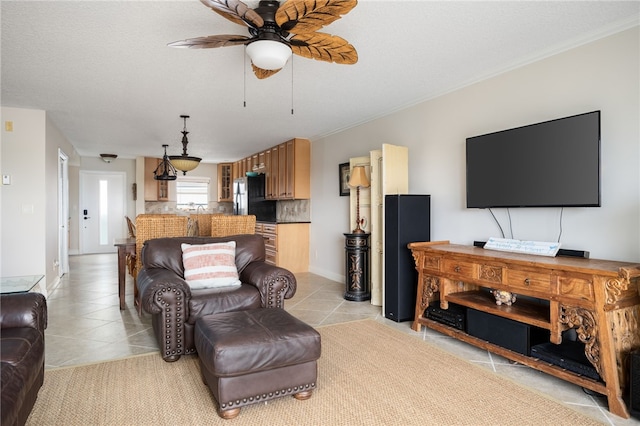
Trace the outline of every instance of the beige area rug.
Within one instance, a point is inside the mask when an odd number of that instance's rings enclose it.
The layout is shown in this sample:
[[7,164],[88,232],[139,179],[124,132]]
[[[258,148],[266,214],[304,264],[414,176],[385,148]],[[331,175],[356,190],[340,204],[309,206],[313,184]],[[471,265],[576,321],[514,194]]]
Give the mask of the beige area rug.
[[408,335],[371,320],[365,320],[319,328],[322,338],[322,354],[319,364],[318,388],[309,400],[299,401],[289,396],[245,407],[235,420],[223,420],[216,415],[216,401],[202,382],[196,356],[183,357],[175,363],[165,363],[157,353],[108,362],[46,371],[45,381],[27,425],[266,425],[595,425],[599,423],[561,404],[436,348],[415,336]]

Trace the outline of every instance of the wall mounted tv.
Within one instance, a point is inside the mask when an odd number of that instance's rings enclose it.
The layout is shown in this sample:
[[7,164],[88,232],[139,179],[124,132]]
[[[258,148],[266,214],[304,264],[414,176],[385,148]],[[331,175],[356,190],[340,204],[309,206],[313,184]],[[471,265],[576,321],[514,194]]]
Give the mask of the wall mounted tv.
[[601,206],[600,193],[600,110],[582,114],[469,138],[466,141],[466,170],[467,208],[550,207],[597,207]]

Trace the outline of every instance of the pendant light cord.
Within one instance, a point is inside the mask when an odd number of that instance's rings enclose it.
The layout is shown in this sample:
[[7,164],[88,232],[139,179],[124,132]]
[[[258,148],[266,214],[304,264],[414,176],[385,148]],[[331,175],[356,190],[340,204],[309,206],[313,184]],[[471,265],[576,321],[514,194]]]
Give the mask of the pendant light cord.
[[243,56],[243,83],[243,107],[246,108],[246,59],[247,55],[246,54],[246,45],[244,46],[245,50],[245,54]]
[[293,67],[294,60],[292,55],[291,60],[291,115],[294,115],[294,79],[293,74],[294,76]]

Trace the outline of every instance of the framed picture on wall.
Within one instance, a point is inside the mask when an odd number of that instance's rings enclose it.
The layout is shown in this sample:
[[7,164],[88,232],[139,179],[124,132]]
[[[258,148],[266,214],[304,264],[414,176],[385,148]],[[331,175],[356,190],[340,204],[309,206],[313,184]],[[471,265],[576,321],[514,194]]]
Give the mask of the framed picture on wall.
[[348,196],[350,193],[350,188],[348,184],[350,177],[350,164],[347,162],[339,165],[339,184],[340,196]]

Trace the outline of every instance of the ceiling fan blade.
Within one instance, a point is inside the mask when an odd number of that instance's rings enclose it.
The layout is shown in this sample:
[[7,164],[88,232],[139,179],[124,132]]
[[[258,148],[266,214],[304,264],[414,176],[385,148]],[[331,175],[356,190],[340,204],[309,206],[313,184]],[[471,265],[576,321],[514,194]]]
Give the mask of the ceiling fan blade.
[[343,15],[347,13],[357,5],[357,0],[287,0],[276,12],[276,22],[283,30],[297,34],[314,32],[331,23],[338,19]]
[[338,36],[334,36],[324,33],[308,33],[296,35],[290,39],[291,47],[293,53],[307,58],[336,63],[341,64],[355,64],[358,60],[358,55],[356,49],[348,42],[344,39]]
[[200,0],[203,4],[227,19],[239,25],[246,25],[257,28],[263,27],[264,23],[263,18],[256,12],[240,0]]
[[245,36],[237,35],[214,35],[212,36],[207,36],[194,38],[173,42],[167,45],[171,47],[190,48],[214,48],[238,45],[244,45],[250,38]]
[[258,79],[264,79],[269,77],[280,71],[282,69],[272,70],[267,70],[260,68],[251,63],[254,73]]

